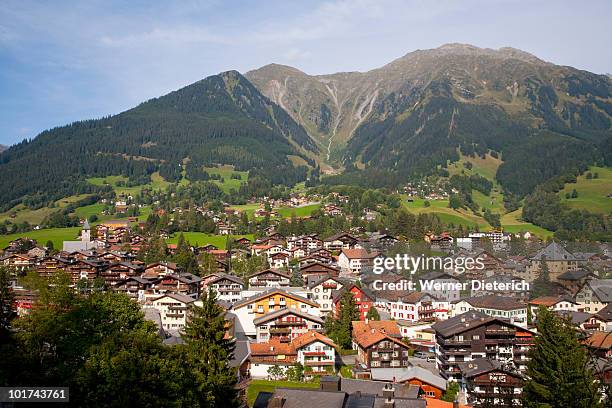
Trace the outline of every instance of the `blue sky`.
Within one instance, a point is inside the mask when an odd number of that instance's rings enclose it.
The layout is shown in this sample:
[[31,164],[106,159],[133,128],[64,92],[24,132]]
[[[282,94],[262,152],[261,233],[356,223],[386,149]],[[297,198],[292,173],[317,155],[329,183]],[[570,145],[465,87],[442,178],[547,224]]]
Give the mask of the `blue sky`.
[[367,0],[345,1],[178,1],[174,4],[160,1],[51,1],[3,0],[0,9],[0,143],[9,144],[35,136],[43,130],[81,119],[94,118],[123,111],[149,98],[161,95],[212,74],[231,69],[244,72],[272,62],[294,66],[310,74],[372,69],[414,50],[432,48],[452,41],[493,48],[510,46],[530,52],[545,60],[599,73],[612,72],[611,29],[612,5],[610,1],[491,0],[433,1]]

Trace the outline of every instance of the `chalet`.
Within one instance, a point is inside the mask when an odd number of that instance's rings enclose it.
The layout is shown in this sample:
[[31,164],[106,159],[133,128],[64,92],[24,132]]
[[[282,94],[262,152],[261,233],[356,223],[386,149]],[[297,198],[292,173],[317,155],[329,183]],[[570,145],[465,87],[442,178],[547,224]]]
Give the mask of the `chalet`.
[[328,238],[323,240],[323,248],[324,248],[330,251],[339,251],[344,248],[349,249],[354,248],[358,245],[359,241],[357,238],[350,234],[346,233],[340,233],[332,236]]
[[245,237],[242,237],[235,240],[235,241],[238,245],[249,246],[250,246],[251,242],[251,240]]
[[599,278],[595,274],[586,270],[580,269],[575,270],[571,270],[567,272],[560,274],[557,278],[558,283],[562,285],[565,289],[573,295],[577,293],[588,280]]
[[578,311],[579,305],[567,296],[543,296],[531,300],[528,302],[528,306],[531,310],[532,316],[536,316],[540,306],[543,306],[550,310],[557,312],[573,312]]
[[197,276],[189,273],[179,273],[181,274],[162,275],[152,280],[152,288],[155,294],[175,293],[191,297],[194,299],[198,299],[200,294],[200,283],[201,279]]
[[297,352],[291,343],[269,342],[267,343],[251,343],[250,372],[252,378],[269,378],[268,370],[274,366],[280,367],[284,372],[290,367],[297,363]]
[[233,235],[235,232],[236,228],[221,221],[220,220],[217,224],[218,233],[221,235]]
[[267,269],[265,270],[259,271],[247,277],[250,287],[285,287],[290,285],[291,275],[285,272],[279,270],[271,269]]
[[143,267],[132,263],[123,262],[121,263],[116,263],[109,265],[103,269],[100,273],[100,277],[102,277],[104,281],[106,286],[111,287],[115,285],[120,281],[132,276],[140,276],[143,272]]
[[461,372],[461,389],[467,396],[467,402],[475,406],[480,406],[487,403],[493,399],[493,405],[501,407],[512,407],[521,405],[521,397],[525,378],[523,374],[516,370],[504,366],[501,362],[485,358],[477,358],[463,366]]
[[418,321],[427,322],[435,321],[437,319],[444,319],[448,318],[449,308],[449,303],[445,301],[439,301],[434,297],[424,292],[415,291],[413,292],[408,292],[401,290],[387,291],[378,291],[376,300],[379,305],[384,304],[385,309],[390,313],[390,317],[396,319],[401,319],[414,322]]
[[339,216],[343,214],[343,212],[341,208],[335,205],[331,204],[325,204],[322,209],[324,214],[328,216]]
[[570,311],[558,311],[557,314],[570,320],[574,326],[584,332],[603,331],[605,330],[607,323],[600,317],[596,314],[592,314],[584,312]]
[[375,297],[373,293],[368,289],[360,287],[353,283],[343,285],[340,289],[334,293],[333,300],[333,310],[334,316],[338,317],[340,312],[342,298],[346,292],[350,292],[354,299],[356,311],[358,311],[360,320],[365,320],[368,312],[374,305]]
[[11,269],[16,270],[23,271],[29,269],[34,266],[34,260],[26,255],[19,254],[13,253],[0,258],[0,264]]
[[338,264],[343,272],[355,275],[360,275],[363,269],[366,268],[371,269],[374,264],[374,259],[382,255],[377,252],[369,252],[365,249],[361,248],[345,249],[347,248],[341,250],[338,260]]
[[36,266],[36,270],[39,275],[44,278],[48,279],[50,278],[59,271],[64,271],[68,269],[68,267],[72,261],[69,259],[58,256],[47,256],[39,260]]
[[321,331],[323,327],[323,320],[319,317],[294,309],[284,308],[267,313],[253,320],[256,330],[256,338],[257,342],[279,341],[282,343],[291,341],[295,338],[311,330]]
[[69,263],[66,268],[65,271],[71,275],[71,279],[72,285],[76,285],[80,281],[83,279],[87,281],[90,286],[95,279],[99,276],[101,272],[106,266],[106,264],[95,261],[78,260],[74,262]]
[[453,237],[447,232],[444,232],[439,235],[436,235],[430,232],[424,235],[424,241],[430,244],[432,250],[437,251],[442,251],[446,252],[449,251],[454,241]]
[[218,299],[233,304],[241,299],[241,291],[245,288],[243,280],[234,275],[220,273],[211,279],[207,279],[206,284],[206,289],[212,289],[216,294]]
[[115,291],[124,293],[131,298],[140,302],[143,302],[145,299],[145,293],[152,291],[152,287],[153,283],[148,279],[137,276],[131,276],[127,278],[119,281],[111,288]]
[[331,255],[314,253],[310,255],[300,258],[298,262],[300,267],[301,268],[313,263],[319,263],[329,265],[334,265],[334,257]]
[[10,241],[8,245],[3,249],[3,253],[5,256],[13,254],[21,253],[22,254],[26,252],[30,249],[36,247],[37,241],[32,239],[26,238],[17,238],[17,239]]
[[277,311],[283,309],[293,309],[316,316],[320,315],[318,304],[304,297],[276,288],[272,288],[239,301],[232,306],[232,311],[236,316],[246,335],[253,337],[256,335],[256,328],[253,321],[257,318],[273,311]]
[[358,363],[356,373],[357,378],[371,378],[370,368],[395,368],[408,367],[409,363],[409,346],[396,337],[391,335],[383,328],[370,327],[366,325],[365,329],[359,328],[353,330],[353,349],[357,350],[357,359]]
[[338,290],[341,289],[345,282],[336,277],[330,275],[326,275],[309,284],[308,287],[312,293],[310,298],[320,305],[320,311],[323,316],[333,311],[333,293]]
[[489,316],[508,319],[511,323],[525,327],[527,326],[527,305],[513,298],[494,295],[483,296],[467,298],[451,303],[451,311],[450,316],[452,317],[463,314],[468,311],[476,310]]
[[169,293],[150,300],[150,307],[157,309],[160,313],[162,322],[162,326],[165,331],[172,333],[178,333],[185,327],[188,316],[188,308],[195,301],[192,297],[180,294],[173,293]]
[[150,278],[156,278],[160,276],[175,274],[179,273],[179,268],[175,263],[169,262],[158,262],[147,265],[144,271],[143,277]]
[[328,276],[336,277],[340,274],[340,270],[328,264],[326,264],[316,261],[317,262],[310,263],[300,268],[300,274],[306,285],[308,285],[313,282],[318,281],[322,278]]
[[278,269],[283,268],[287,268],[289,265],[289,259],[290,257],[288,253],[284,252],[279,252],[273,254],[268,257],[268,262],[271,268],[274,268]]
[[442,376],[452,381],[461,381],[462,375],[461,368],[473,360],[480,358],[486,358],[499,361],[504,364],[512,364],[520,371],[526,371],[527,353],[534,342],[535,334],[531,331],[511,323],[505,319],[497,317],[492,317],[480,311],[473,310],[442,321],[437,322],[431,326],[435,333],[437,366]]
[[333,374],[335,370],[336,352],[337,346],[332,340],[316,331],[309,331],[292,340],[292,345],[295,349],[297,353],[297,360],[304,368],[304,375],[306,379],[311,379],[316,376]]
[[576,301],[578,304],[578,310],[590,313],[596,313],[605,308],[608,304],[612,302],[612,279],[593,279],[587,281],[577,293],[575,297]]

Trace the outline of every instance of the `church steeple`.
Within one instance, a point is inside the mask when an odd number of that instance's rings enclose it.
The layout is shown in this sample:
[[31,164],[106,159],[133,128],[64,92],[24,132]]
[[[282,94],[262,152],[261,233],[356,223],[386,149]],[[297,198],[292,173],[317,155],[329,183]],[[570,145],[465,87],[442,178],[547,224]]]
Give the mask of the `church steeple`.
[[89,223],[87,219],[85,219],[83,226],[83,228],[81,234],[81,241],[84,242],[91,242],[91,229]]

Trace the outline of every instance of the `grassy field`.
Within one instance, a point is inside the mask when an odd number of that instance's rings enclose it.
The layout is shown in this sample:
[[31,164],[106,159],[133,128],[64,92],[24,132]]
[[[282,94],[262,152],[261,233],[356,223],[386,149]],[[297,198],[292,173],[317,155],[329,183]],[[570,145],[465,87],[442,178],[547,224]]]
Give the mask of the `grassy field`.
[[321,204],[311,204],[313,205],[308,205],[300,207],[284,207],[276,209],[280,216],[286,218],[290,218],[294,213],[298,217],[304,217],[309,216],[315,211],[321,207]]
[[518,210],[505,214],[501,217],[501,221],[504,231],[512,233],[524,232],[528,231],[532,233],[541,238],[547,238],[552,236],[554,233],[543,228],[527,222],[521,220],[522,209],[518,209]]
[[[229,193],[231,189],[238,191],[240,187],[241,183],[248,181],[248,172],[240,171],[235,171],[233,166],[229,165],[223,165],[225,166],[213,167],[207,167],[203,169],[210,174],[217,174],[223,178],[223,182],[217,180],[213,180],[213,182],[220,186],[224,192]],[[236,179],[232,178],[232,174],[238,174],[240,177],[240,179]]]
[[83,199],[89,196],[88,194],[81,194],[68,197],[59,200],[55,202],[55,207],[45,207],[34,210],[29,209],[22,205],[15,206],[10,210],[0,214],[0,221],[3,221],[7,219],[14,223],[18,223],[26,221],[33,225],[40,224],[44,219],[46,217],[57,210],[75,202]]
[[436,214],[444,223],[452,223],[456,225],[462,225],[472,227],[478,226],[481,228],[485,228],[489,226],[484,219],[464,210],[455,210],[448,207],[448,200],[434,200],[429,202],[430,206],[425,208],[425,200],[421,199],[416,199],[412,202],[402,201],[408,210],[415,214],[428,213]]
[[166,181],[163,177],[162,178],[157,171],[151,175],[151,183],[129,187],[125,186],[118,186],[117,183],[120,182],[127,183],[128,178],[124,176],[111,176],[90,178],[86,179],[89,183],[100,186],[107,184],[111,185],[118,196],[123,195],[136,195],[144,188],[150,188],[156,190],[165,190],[171,183]]
[[[574,208],[587,210],[592,212],[603,213],[607,214],[612,212],[612,198],[606,197],[612,193],[612,168],[608,167],[590,167],[588,172],[594,173],[598,173],[599,178],[588,180],[586,177],[587,172],[577,178],[577,183],[566,184],[564,188],[559,194],[563,202]],[[565,193],[571,193],[575,188],[579,197],[567,199]]]
[[[202,246],[208,244],[212,244],[216,246],[221,249],[225,249],[227,237],[226,235],[214,235],[198,232],[182,232],[185,238],[191,245],[198,246]],[[171,236],[167,241],[167,243],[176,244],[181,233],[176,233]],[[251,234],[246,234],[244,235],[233,235],[232,237],[236,239],[243,237],[245,237],[253,241],[255,237]]]
[[[314,382],[302,382],[280,381],[256,380],[252,380],[247,389],[247,402],[249,407],[252,407],[259,392],[273,392],[276,387],[310,388],[319,388],[319,383],[318,379]],[[322,407],[312,407],[315,408],[324,408]]]
[[52,241],[55,248],[61,249],[63,246],[63,241],[76,239],[82,227],[72,227],[70,228],[62,228],[44,229],[22,233],[11,234],[7,235],[0,235],[0,248],[6,247],[10,241],[21,237],[35,239],[39,244],[44,246],[48,240]]

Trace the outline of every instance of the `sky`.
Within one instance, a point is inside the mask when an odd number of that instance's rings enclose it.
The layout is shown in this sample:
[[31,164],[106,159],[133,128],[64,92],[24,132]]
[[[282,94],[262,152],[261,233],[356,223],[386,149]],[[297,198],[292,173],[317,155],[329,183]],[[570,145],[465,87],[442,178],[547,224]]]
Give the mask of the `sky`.
[[119,113],[153,97],[159,96],[213,74],[233,69],[243,72],[274,62],[294,66],[309,74],[323,74],[341,71],[366,71],[383,65],[411,51],[434,48],[446,43],[458,42],[491,48],[510,46],[530,52],[547,61],[600,73],[612,73],[612,3],[608,0],[582,2],[559,0],[427,0],[231,1],[169,1],[146,0],[117,1],[109,0],[55,1],[2,0],[0,7],[0,144],[9,145],[37,135],[43,130],[81,120]]

